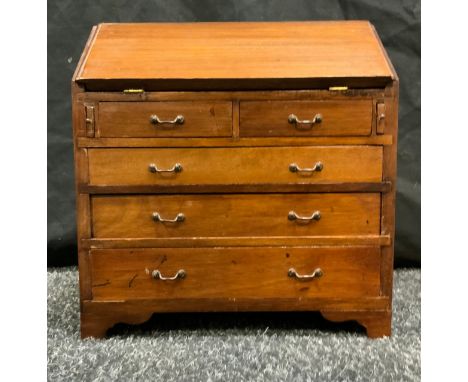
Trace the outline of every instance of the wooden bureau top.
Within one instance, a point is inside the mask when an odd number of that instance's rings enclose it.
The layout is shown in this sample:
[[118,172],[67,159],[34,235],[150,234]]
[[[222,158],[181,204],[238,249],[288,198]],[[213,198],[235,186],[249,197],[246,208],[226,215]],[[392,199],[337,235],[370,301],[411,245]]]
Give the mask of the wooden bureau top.
[[327,88],[331,86],[370,87],[383,87],[397,76],[372,25],[366,21],[322,21],[318,22],[249,22],[177,23],[99,24],[93,30],[74,77],[75,81],[83,85],[89,90],[122,90],[128,88],[142,88],[146,90],[175,90],[284,89]]

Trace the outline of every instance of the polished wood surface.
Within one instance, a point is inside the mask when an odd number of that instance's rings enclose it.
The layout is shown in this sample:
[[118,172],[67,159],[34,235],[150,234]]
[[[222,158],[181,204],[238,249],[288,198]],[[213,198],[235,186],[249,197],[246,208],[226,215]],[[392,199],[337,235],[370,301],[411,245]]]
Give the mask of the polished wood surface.
[[306,193],[319,192],[323,193],[344,192],[387,192],[392,189],[393,185],[389,180],[382,182],[368,182],[318,183],[262,184],[226,184],[204,185],[199,184],[175,185],[168,184],[164,185],[160,184],[134,185],[91,185],[84,183],[79,185],[79,191],[86,194],[188,194],[200,194],[211,193],[215,194],[236,193]]
[[[93,215],[93,237],[101,238],[222,237],[281,236],[363,235],[370,234],[378,234],[380,227],[380,194],[366,193],[346,194],[294,194],[210,195],[138,196],[93,196],[91,200]],[[302,216],[309,216],[319,210],[322,218],[308,222],[290,221],[287,216],[291,210]],[[153,212],[157,212],[165,219],[173,219],[180,213],[184,214],[186,220],[172,223],[154,222],[152,218]]]
[[260,147],[293,146],[313,146],[336,145],[350,145],[387,146],[392,144],[393,140],[392,135],[372,135],[367,137],[277,137],[231,138],[95,138],[91,139],[82,137],[77,138],[77,145],[82,148],[105,147],[109,148],[122,147],[140,147],[144,148],[153,147],[226,147]]
[[107,300],[86,300],[82,302],[81,317],[81,338],[92,337],[100,338],[105,337],[108,330],[118,323],[141,324],[150,319],[154,313],[179,312],[220,312],[271,311],[275,312],[294,311],[320,311],[323,316],[333,321],[342,321],[355,320],[367,329],[368,338],[377,338],[390,335],[391,327],[391,312],[386,310],[390,303],[389,298],[384,296],[359,298],[303,297],[284,298],[276,296],[272,298],[259,297],[235,298],[193,298],[159,299]]
[[119,83],[125,85],[146,85],[146,90],[196,88],[253,88],[312,88],[319,84],[326,87],[336,84],[364,87],[383,86],[395,77],[371,24],[366,21],[323,21],[319,22],[287,22],[177,23],[105,24],[98,25],[89,50],[76,76],[76,82],[86,84],[88,89],[118,87]]
[[[382,178],[382,148],[366,146],[326,146],[322,147],[229,148],[208,148],[204,149],[190,148],[146,149],[89,149],[89,173],[91,185],[177,185],[200,184],[206,185],[221,184],[255,184],[361,182],[380,182]],[[302,168],[312,168],[318,161],[324,165],[321,171],[310,173],[290,172],[289,165],[296,164]],[[156,164],[159,169],[169,169],[178,163],[183,167],[181,172],[160,174],[150,172],[147,167],[151,164]]]
[[370,310],[339,310],[335,309],[329,310],[320,310],[323,317],[331,321],[339,322],[352,320],[358,322],[366,328],[367,336],[370,338],[376,338],[387,337],[391,335],[391,320],[392,316],[391,311],[387,309],[368,311]]
[[[94,300],[142,299],[213,298],[228,297],[232,299],[241,298],[271,298],[279,296],[284,298],[337,297],[375,297],[379,295],[380,285],[380,249],[375,247],[326,248],[195,248],[179,249],[175,248],[127,250],[91,250],[91,260],[93,269],[92,291]],[[315,269],[320,268],[324,274],[319,278],[306,281],[287,276],[289,268],[294,268],[300,275],[313,273]],[[169,281],[153,279],[150,273],[154,270],[160,270],[163,277],[172,277],[182,268],[186,273],[186,278]]]
[[[355,320],[365,327],[370,338],[391,334],[398,113],[398,77],[371,23],[359,21],[339,22],[150,24],[102,24],[94,27],[74,75],[72,85],[81,323],[81,337],[105,335],[108,328],[117,323],[141,324],[155,312],[268,311],[316,310],[332,321]],[[167,276],[184,264],[191,269],[186,279],[171,282],[149,279],[145,267],[159,265]],[[299,273],[311,272],[318,263],[327,268],[322,278],[306,282],[290,279],[283,268],[294,265]],[[320,210],[322,219],[301,225],[286,218],[289,210],[305,215]],[[323,121],[301,130],[286,121],[290,113],[301,119],[311,119],[320,112]],[[163,119],[172,119],[181,112],[185,118],[184,124],[175,126],[149,124],[152,113]],[[171,176],[148,172],[150,162],[165,170],[180,162],[184,170]],[[288,171],[291,163],[310,168],[320,160],[324,169],[308,175]],[[151,213],[157,208],[163,218],[173,218],[182,211],[187,219],[180,223],[153,222]],[[128,88],[138,89],[137,93],[122,92]]]
[[189,237],[183,238],[177,237],[173,238],[169,237],[157,238],[96,238],[82,239],[81,244],[83,248],[91,249],[96,248],[172,248],[195,247],[228,247],[232,246],[241,247],[249,246],[252,247],[275,246],[312,246],[377,246],[384,247],[392,245],[392,241],[389,235],[376,235],[372,234],[360,235],[350,235],[312,236],[270,236],[226,237]]
[[[319,136],[367,136],[371,134],[372,120],[372,101],[351,101],[344,102],[320,101],[253,101],[240,103],[240,137],[289,137],[296,136],[300,137]],[[287,117],[292,114],[296,115],[300,120],[312,120],[317,115],[321,115],[321,122],[314,124],[297,124],[289,122]]]
[[385,88],[351,88],[338,90],[320,89],[312,89],[285,90],[236,90],[196,91],[182,89],[177,91],[147,91],[132,93],[125,92],[105,91],[101,90],[96,92],[84,91],[75,95],[75,101],[102,102],[138,102],[142,101],[149,102],[184,101],[231,101],[235,100],[244,101],[278,100],[289,101],[310,101],[314,100],[319,101],[350,101],[363,100],[372,101],[385,98]]
[[[397,178],[397,152],[398,130],[399,85],[395,84],[394,86],[386,88],[386,95],[384,99],[386,106],[385,114],[386,121],[384,133],[389,133],[394,135],[394,144],[384,149],[383,176],[384,179],[390,179],[395,182]],[[396,188],[394,187],[389,193],[382,194],[381,227],[381,232],[390,235],[393,239],[395,236]],[[381,267],[382,289],[382,293],[391,297],[393,293],[393,277],[394,255],[394,239],[392,245],[386,248],[382,252],[382,263]]]
[[[99,118],[98,129],[100,137],[230,137],[232,133],[232,104],[228,102],[201,102],[195,101],[191,102],[99,102]],[[150,118],[153,114],[162,120],[173,120],[180,115],[185,119],[182,124],[171,124],[167,123],[155,124],[151,123]]]

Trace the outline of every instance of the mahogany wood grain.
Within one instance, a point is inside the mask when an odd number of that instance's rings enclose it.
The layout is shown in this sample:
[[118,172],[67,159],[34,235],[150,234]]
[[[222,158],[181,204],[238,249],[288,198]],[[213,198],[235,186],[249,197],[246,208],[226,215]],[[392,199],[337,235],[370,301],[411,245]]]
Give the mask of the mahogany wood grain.
[[72,107],[72,121],[74,133],[74,136],[79,137],[87,137],[87,132],[85,120],[84,115],[85,117],[85,107],[83,102],[78,101],[74,101]]
[[368,338],[378,338],[387,336],[387,337],[391,335],[391,312],[387,310],[375,310],[371,311],[365,310],[360,310],[356,311],[350,310],[322,310],[321,313],[323,317],[331,321],[339,322],[352,320],[356,321],[366,328]]
[[[285,236],[360,235],[378,234],[380,230],[380,193],[353,193],[351,194],[288,194],[208,195],[114,196],[92,196],[92,210],[93,238],[117,238],[216,237]],[[291,210],[301,216],[310,216],[317,210],[321,215],[320,220],[301,222],[297,220],[292,221],[287,218]],[[172,223],[156,222],[151,217],[155,211],[164,219],[173,219],[180,213],[184,214],[186,220]]]
[[77,140],[78,147],[140,147],[219,147],[265,147],[288,146],[312,146],[335,145],[358,145],[381,146],[391,145],[393,141],[392,135],[378,135],[380,136],[358,137],[305,137],[241,138],[98,138],[91,139],[79,137]]
[[180,238],[148,238],[144,239],[132,238],[118,238],[114,239],[104,238],[98,238],[82,239],[81,244],[86,249],[97,248],[168,248],[172,247],[176,248],[191,247],[216,247],[237,246],[241,247],[250,246],[322,246],[330,246],[334,245],[339,246],[351,245],[358,246],[379,246],[383,247],[391,245],[391,240],[389,235],[358,235],[346,236],[334,235],[332,236],[266,236],[232,237],[202,237]]
[[345,245],[383,247],[391,245],[391,238],[387,235],[360,235],[344,236],[334,235],[332,236],[274,236],[224,237],[203,237],[173,238],[161,238],[161,237],[149,239],[121,238],[116,239],[100,238],[82,239],[81,242],[82,247],[87,249],[98,248],[181,248],[204,247],[231,247],[235,246],[239,247],[288,246],[330,246],[334,245],[341,246]]
[[[377,297],[380,291],[380,249],[375,247],[325,248],[244,248],[135,249],[131,250],[104,249],[91,251],[91,260],[93,268],[92,292],[94,300],[145,299],[210,298],[272,298],[280,295],[284,298],[321,297]],[[288,276],[288,271],[291,267],[301,274],[310,274],[319,267],[323,273],[320,278],[304,281]],[[181,268],[187,273],[183,279],[165,281],[153,278],[151,272],[158,269],[164,277],[173,277]]]
[[[80,193],[79,188],[80,184],[89,182],[88,163],[88,149],[78,147],[75,139],[74,146],[75,178],[76,204],[76,231],[78,246],[77,250],[79,270],[79,279],[80,295],[82,299],[91,299],[91,268],[89,262],[88,251],[82,247],[82,240],[91,238],[91,223],[90,200],[90,195],[85,193]],[[84,106],[82,102],[74,101],[72,104],[72,118],[73,132],[75,137],[85,135],[86,133],[84,117]],[[72,97],[82,91],[76,84],[72,84]]]
[[[398,127],[399,91],[399,79],[394,67],[390,60],[381,40],[378,35],[373,25],[372,30],[384,56],[385,56],[391,70],[394,74],[393,81],[385,87],[385,97],[386,121],[384,133],[393,135],[394,142],[392,146],[384,150],[384,159],[383,168],[384,174],[383,179],[389,179],[396,180],[397,172],[397,149]],[[388,311],[391,319],[392,306],[393,284],[394,239],[395,233],[395,215],[396,189],[394,186],[392,191],[383,195],[381,214],[382,218],[381,227],[382,232],[389,232],[392,238],[392,245],[386,248],[382,252],[382,262],[381,266],[382,284],[382,294],[389,296],[389,306]]]
[[[81,320],[82,336],[104,336],[108,328],[119,322],[137,324],[146,321],[154,313],[173,312],[317,310],[332,321],[355,320],[365,327],[370,338],[391,334],[398,102],[398,77],[372,24],[364,21],[306,22],[101,24],[93,28],[72,80],[72,95]],[[188,278],[170,283],[149,279],[142,266],[162,259],[163,272],[174,272],[182,262],[189,267]],[[322,278],[305,283],[288,278],[285,270],[294,260],[299,272],[311,270],[318,262],[327,268]],[[290,113],[309,120],[319,112],[323,117],[322,123],[302,132],[286,121]],[[175,128],[148,126],[151,113],[169,119],[182,112],[186,123]],[[290,209],[304,215],[320,208],[323,218],[301,226],[286,218]],[[156,223],[150,218],[155,206],[170,219],[179,211],[187,215],[182,224]],[[289,163],[310,167],[322,160],[325,169],[307,176],[289,172]],[[184,171],[168,177],[148,172],[150,162],[166,169],[180,162]],[[137,93],[121,92],[131,87],[143,90]],[[327,89],[331,86],[349,87],[343,90]],[[386,118],[377,119],[383,110]]]
[[[188,298],[168,299],[146,299],[107,301],[101,300],[84,300],[82,304],[81,323],[81,338],[91,337],[104,338],[108,329],[118,323],[137,324],[145,322],[155,313],[159,314],[171,312],[217,312],[270,311],[306,311],[323,310],[322,315],[327,316],[329,312],[325,309],[335,309],[332,313],[335,321],[348,320],[357,318],[356,308],[362,309],[359,312],[360,318],[372,319],[377,323],[389,303],[388,297],[338,298],[301,297],[302,299],[277,297],[271,298],[259,298],[250,297],[246,298],[202,298],[192,299]],[[338,313],[336,309],[341,309]],[[348,312],[352,312],[352,316]]]
[[[81,54],[78,62],[72,77],[72,83],[71,81],[72,89],[72,99],[76,101],[80,99],[78,93],[84,90],[84,87],[79,85],[76,81],[79,73],[80,73],[84,63],[89,53],[91,47],[94,41],[98,27],[96,24],[92,28],[89,36]],[[76,90],[79,89],[79,91]]]
[[240,104],[239,100],[235,99],[234,101],[233,99],[233,110],[232,117],[233,115],[232,122],[233,132],[232,137],[234,140],[238,140],[240,135]]
[[99,24],[89,52],[79,70],[76,81],[85,85],[88,90],[122,89],[122,87],[142,87],[146,90],[161,89],[167,90],[171,89],[274,88],[278,89],[327,87],[338,84],[359,87],[383,86],[395,77],[372,30],[371,24],[366,21],[335,21],[331,22],[298,22],[188,23]]
[[[332,146],[330,147],[316,147],[232,148],[228,150],[221,148],[208,148],[204,149],[190,148],[152,149],[89,149],[90,185],[154,185],[158,184],[175,185],[200,184],[210,185],[217,184],[253,184],[312,183],[361,182],[380,182],[382,178],[382,147]],[[319,161],[323,164],[323,171],[305,174],[290,171],[289,166],[294,163],[303,169],[312,167]],[[160,169],[169,169],[178,163],[183,167],[180,173],[160,174],[150,172],[147,167],[153,163]]]
[[[145,311],[135,306],[134,309],[115,309],[121,306],[112,306],[111,309],[103,304],[99,305],[90,305],[88,300],[82,304],[80,319],[81,329],[81,337],[82,339],[90,337],[99,338],[105,337],[107,330],[116,324],[120,322],[134,325],[143,323],[151,318],[153,312],[149,311]],[[103,310],[99,308],[106,308]]]
[[[76,199],[76,206],[79,212],[77,215],[77,234],[79,239],[84,238],[89,238],[91,235],[91,228],[90,219],[91,215],[90,210],[90,196],[85,193],[78,193]],[[75,186],[78,192],[79,190],[79,184],[89,182],[88,163],[88,149],[80,149],[76,148],[75,153],[76,172],[75,175]]]
[[156,313],[187,312],[232,312],[255,311],[259,312],[266,311],[329,311],[333,309],[345,312],[357,311],[358,306],[362,312],[383,311],[388,307],[388,297],[379,296],[375,297],[350,297],[346,298],[336,297],[303,297],[299,299],[297,297],[285,298],[280,296],[269,298],[250,296],[251,297],[233,299],[229,297],[213,298],[201,298],[193,299],[189,298],[167,299],[119,299],[110,301],[100,300],[83,300],[84,312],[95,313],[107,313],[115,316],[113,321],[125,323],[125,318],[120,316],[123,312],[141,312],[147,314]]
[[[99,102],[99,123],[100,137],[232,137],[232,104],[228,102],[206,102],[200,101],[168,102]],[[184,120],[183,124],[151,123],[150,118],[153,114],[162,120],[173,120],[179,115],[183,116]]]
[[[298,136],[302,137],[315,136],[369,136],[371,132],[372,120],[372,101],[348,101],[343,102],[333,101],[249,101],[240,103],[240,136],[245,137],[285,137]],[[303,125],[288,122],[288,116],[292,114],[296,115],[301,120],[313,120],[316,115],[321,115],[321,123]]]
[[[382,293],[391,297],[393,292],[393,276],[394,254],[395,218],[396,188],[394,186],[390,192],[382,194],[381,223],[381,234],[389,234],[392,238],[392,245],[386,248],[382,253],[382,265],[381,269],[382,279]],[[397,173],[397,149],[398,127],[399,82],[397,80],[387,87],[385,100],[386,108],[386,134],[393,134],[394,144],[385,148],[384,151],[383,174],[384,179],[390,179],[395,180]]]
[[188,193],[196,194],[205,193],[286,193],[290,192],[299,193],[303,193],[320,192],[324,193],[337,192],[387,192],[391,190],[392,186],[391,182],[387,181],[386,182],[348,183],[292,184],[234,184],[212,185],[195,184],[187,185],[143,185],[129,186],[125,185],[117,186],[100,185],[96,186],[85,184],[81,184],[79,187],[80,192],[84,193],[97,194],[163,194]]
[[184,89],[180,89],[177,91],[144,91],[136,93],[117,92],[99,91],[88,91],[76,94],[74,98],[78,101],[91,102],[128,102],[187,101],[251,101],[272,100],[309,101],[313,100],[324,101],[348,101],[365,100],[369,101],[384,97],[385,93],[385,88],[377,88],[350,88],[343,90],[338,90],[334,91],[319,89],[281,90],[235,90],[225,91],[221,90],[211,91],[188,91]]

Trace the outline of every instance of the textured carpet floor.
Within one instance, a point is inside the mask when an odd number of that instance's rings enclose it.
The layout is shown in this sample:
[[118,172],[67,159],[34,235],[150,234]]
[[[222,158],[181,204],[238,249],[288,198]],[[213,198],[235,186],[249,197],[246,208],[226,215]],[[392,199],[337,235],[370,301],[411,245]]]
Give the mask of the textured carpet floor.
[[395,270],[393,333],[391,338],[368,340],[360,326],[352,323],[330,324],[315,313],[271,314],[211,314],[155,315],[148,323],[138,326],[117,325],[109,332],[112,336],[107,340],[79,339],[79,312],[78,277],[76,268],[48,269],[48,380],[53,381],[416,381],[420,379],[420,270]]

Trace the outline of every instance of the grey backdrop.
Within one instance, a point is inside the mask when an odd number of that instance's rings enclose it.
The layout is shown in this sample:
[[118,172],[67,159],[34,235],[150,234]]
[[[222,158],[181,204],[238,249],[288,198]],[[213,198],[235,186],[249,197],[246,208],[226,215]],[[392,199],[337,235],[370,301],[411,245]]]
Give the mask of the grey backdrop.
[[76,264],[77,260],[75,230],[75,209],[70,93],[70,80],[92,26],[101,22],[146,22],[221,21],[272,21],[289,20],[368,19],[374,24],[400,77],[400,98],[396,236],[395,251],[396,265],[420,265],[420,0],[323,0],[317,1],[295,0],[275,0],[269,1],[253,0],[231,1],[199,0],[144,1],[140,0],[48,0],[48,262],[49,266]]

